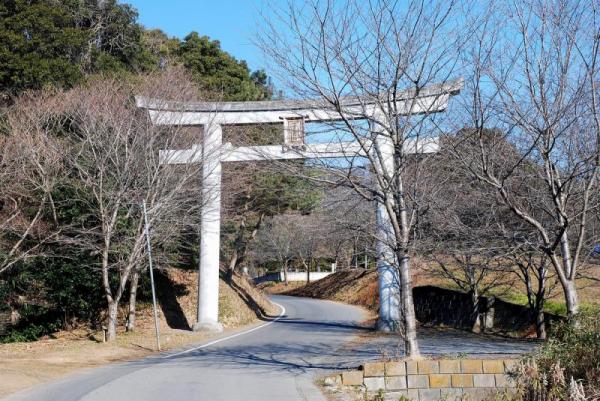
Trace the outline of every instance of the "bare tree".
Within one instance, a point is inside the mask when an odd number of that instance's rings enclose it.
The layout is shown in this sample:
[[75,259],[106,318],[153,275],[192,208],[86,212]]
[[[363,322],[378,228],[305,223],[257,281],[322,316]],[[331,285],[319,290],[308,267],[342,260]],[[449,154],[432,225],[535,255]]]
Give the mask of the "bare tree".
[[[536,248],[548,258],[562,286],[569,317],[575,316],[579,312],[576,278],[591,245],[598,237],[590,231],[590,216],[599,206],[598,177],[600,166],[600,122],[597,103],[598,61],[600,38],[598,34],[598,4],[594,1],[573,2],[562,0],[546,1],[524,1],[495,4],[478,24],[479,29],[470,52],[465,53],[465,62],[473,72],[467,80],[468,94],[465,98],[466,117],[461,123],[469,128],[470,139],[477,145],[463,148],[477,151],[472,153],[456,150],[455,156],[472,175],[495,190],[499,201],[537,233]],[[490,127],[497,131],[490,136]]]
[[[225,166],[224,193],[225,193],[224,208],[226,219],[224,230],[225,243],[229,245],[225,252],[228,258],[227,267],[227,276],[229,280],[236,269],[246,261],[247,251],[252,245],[266,217],[297,211],[306,213],[315,205],[318,198],[317,190],[309,185],[308,181],[283,173],[271,163],[244,163],[239,165],[231,164]],[[234,134],[236,140],[245,144],[270,143],[273,135],[281,135],[280,130],[268,129],[265,136],[267,141],[255,139],[265,130],[254,127],[247,128],[235,127]]]
[[527,304],[533,313],[535,320],[536,335],[538,339],[546,339],[547,335],[546,324],[546,319],[544,311],[546,301],[551,295],[556,285],[556,277],[549,272],[550,264],[549,259],[546,254],[540,252],[530,244],[521,242],[515,246],[513,250],[508,257],[515,267],[513,271],[525,287],[527,299]]
[[293,246],[293,250],[295,258],[300,261],[306,272],[306,280],[309,284],[311,270],[314,270],[319,259],[320,253],[323,249],[323,229],[321,216],[315,213],[307,216],[297,215],[289,215],[287,216],[292,222],[295,233]]
[[[349,138],[362,144],[364,158],[349,153],[343,163],[337,163],[333,169],[328,169],[330,183],[352,187],[365,198],[380,201],[379,218],[389,223],[392,231],[378,237],[387,245],[379,251],[379,257],[395,269],[395,275],[401,288],[401,298],[398,302],[402,318],[389,329],[402,331],[407,356],[419,356],[412,291],[410,263],[412,239],[411,234],[417,211],[421,206],[412,195],[419,191],[418,175],[409,180],[407,166],[422,158],[408,156],[405,151],[415,139],[426,139],[437,132],[431,107],[457,89],[456,85],[445,85],[453,74],[456,55],[455,49],[461,42],[460,10],[455,2],[417,1],[401,2],[382,0],[377,2],[317,0],[290,4],[288,8],[276,12],[260,40],[261,47],[279,68],[279,79],[298,97],[319,99],[324,106],[339,117],[340,123],[332,124],[324,138],[335,143]],[[355,173],[357,168],[365,171],[372,167],[372,180],[360,180]],[[427,107],[413,95],[429,95],[437,99]],[[323,126],[316,129],[323,139]],[[425,89],[435,83],[442,86]],[[323,160],[323,167],[333,167]]]
[[350,267],[354,262],[355,266],[362,262],[367,269],[369,257],[375,253],[374,239],[376,235],[374,231],[375,215],[372,202],[368,202],[349,187],[330,188],[325,194],[318,209],[323,219],[323,234],[328,255],[339,268]]
[[[149,221],[153,229],[151,239],[159,245],[175,240],[182,231],[182,226],[193,219],[193,213],[197,210],[199,164],[192,164],[174,167],[161,165],[159,149],[186,145],[190,138],[187,132],[177,129],[166,131],[151,124],[148,118],[138,112],[131,96],[133,88],[109,78],[62,94],[62,108],[56,112],[63,116],[64,135],[67,145],[67,167],[71,173],[72,183],[77,192],[79,203],[85,211],[86,217],[71,227],[66,240],[98,256],[102,279],[102,283],[108,306],[108,340],[114,340],[116,335],[118,307],[130,279],[133,278],[131,290],[129,328],[134,327],[137,276],[145,261],[145,239],[140,204],[145,200],[148,205]],[[152,77],[154,90],[166,89],[160,87],[158,77]],[[164,85],[175,85],[171,80],[163,80]]]
[[63,148],[61,142],[49,134],[43,126],[52,120],[54,104],[52,94],[44,93],[33,93],[24,95],[13,104],[6,116],[6,134],[0,134],[0,212],[0,274],[22,261],[45,255],[45,246],[50,241],[55,240],[60,231],[57,220],[53,192],[63,172]]
[[254,248],[254,252],[262,256],[259,258],[263,261],[275,260],[281,263],[281,270],[283,274],[285,283],[288,283],[288,269],[295,255],[293,251],[294,243],[296,239],[293,225],[294,223],[289,219],[287,215],[278,215],[270,218],[259,232],[258,239]]
[[472,307],[471,311],[472,331],[479,332],[486,327],[481,311],[480,297],[490,294],[510,282],[511,275],[506,274],[509,270],[507,259],[509,249],[502,233],[502,227],[512,222],[506,220],[507,210],[497,207],[487,188],[457,167],[454,160],[446,151],[450,141],[445,137],[440,154],[426,167],[432,169],[430,186],[436,188],[436,197],[429,212],[422,220],[419,228],[421,239],[419,246],[426,258],[431,261],[427,269],[429,275],[444,279],[470,295]]

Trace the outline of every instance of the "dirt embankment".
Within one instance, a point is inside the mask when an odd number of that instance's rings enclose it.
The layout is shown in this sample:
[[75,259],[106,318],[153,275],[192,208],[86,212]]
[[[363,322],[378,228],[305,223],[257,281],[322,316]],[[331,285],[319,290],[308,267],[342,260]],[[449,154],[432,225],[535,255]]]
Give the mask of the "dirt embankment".
[[[141,358],[154,352],[155,345],[154,328],[151,305],[142,303],[139,308],[135,332],[126,333],[121,326],[116,342],[110,343],[102,343],[102,333],[83,328],[67,332],[59,332],[35,342],[25,343],[0,344],[0,399],[20,390],[55,379],[70,373],[84,369],[103,365],[112,362]],[[175,269],[169,269],[156,276],[161,339],[161,349],[168,350],[203,341],[212,335],[205,333],[197,333],[190,331],[191,325],[195,322],[197,293],[197,272]],[[232,287],[221,281],[219,302],[220,310],[220,318],[226,332],[257,323],[260,316],[276,315],[278,309],[270,303],[262,293],[241,277],[235,277]],[[125,308],[120,315],[121,322],[125,319]]]
[[286,288],[285,283],[279,283],[275,288],[269,288],[270,292],[277,292],[285,295],[300,296],[337,301],[364,307],[372,311],[377,311],[379,299],[376,270],[364,270],[349,270],[341,271],[309,284],[300,286],[297,285],[292,288]]

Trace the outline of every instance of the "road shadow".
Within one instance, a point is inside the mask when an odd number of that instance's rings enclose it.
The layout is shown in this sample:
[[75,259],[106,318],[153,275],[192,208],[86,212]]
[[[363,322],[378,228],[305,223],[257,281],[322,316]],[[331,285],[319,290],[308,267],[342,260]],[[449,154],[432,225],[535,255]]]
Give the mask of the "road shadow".
[[191,368],[226,369],[239,370],[240,374],[261,372],[269,374],[280,373],[302,374],[311,371],[326,371],[358,367],[363,361],[377,358],[380,354],[379,350],[366,347],[358,347],[348,346],[348,342],[360,332],[369,333],[373,328],[350,320],[325,320],[296,318],[283,314],[274,324],[271,329],[258,338],[251,336],[241,340],[242,344],[226,343],[209,348],[199,349],[169,357],[167,361],[173,361],[174,366],[187,366]]
[[374,331],[374,328],[368,325],[364,325],[359,323],[351,323],[347,321],[314,321],[297,318],[288,318],[285,314],[277,323],[297,325],[296,330],[312,332],[315,331],[320,331],[324,328],[332,328],[347,329],[353,332],[370,332]]

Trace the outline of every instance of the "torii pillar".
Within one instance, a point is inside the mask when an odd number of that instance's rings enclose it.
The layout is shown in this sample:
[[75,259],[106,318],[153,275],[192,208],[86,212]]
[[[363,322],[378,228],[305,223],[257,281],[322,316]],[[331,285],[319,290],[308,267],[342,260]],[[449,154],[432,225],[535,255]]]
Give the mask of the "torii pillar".
[[193,326],[193,331],[222,331],[223,327],[218,320],[220,244],[221,188],[221,161],[219,155],[222,144],[222,126],[214,124],[206,124],[204,128],[202,154],[203,158],[201,200],[202,204],[201,213],[200,259],[199,264],[197,321]]
[[[343,118],[338,111],[328,108],[323,102],[311,100],[283,100],[279,101],[183,103],[136,97],[137,106],[147,109],[154,124],[169,125],[203,126],[204,132],[201,155],[197,147],[186,150],[161,150],[161,163],[168,164],[202,163],[202,201],[197,323],[193,325],[193,330],[221,331],[222,327],[218,321],[221,185],[221,162],[338,158],[364,156],[376,148],[380,156],[381,164],[373,167],[388,171],[393,175],[394,169],[394,148],[390,139],[381,134],[382,128],[376,125],[371,126],[372,138],[360,142],[337,142],[305,145],[290,149],[286,138],[297,137],[297,131],[284,132],[284,146],[250,146],[233,148],[230,143],[222,144],[222,126],[227,125],[284,123],[284,131],[302,121],[302,130],[304,122],[319,122],[338,121]],[[400,286],[395,253],[390,245],[393,241],[393,231],[389,215],[384,204],[377,202],[376,215],[378,279],[380,302],[378,329],[384,331],[399,331],[401,327],[400,304]],[[399,92],[394,110],[410,110],[412,114],[444,112],[451,96],[457,94],[462,86],[462,79],[422,88],[416,99],[412,91]],[[369,103],[360,98],[350,97],[341,100],[344,110],[344,118],[378,120],[373,117],[381,112],[380,102],[374,100]],[[404,151],[408,153],[430,153],[438,151],[437,140],[416,140],[406,142]]]

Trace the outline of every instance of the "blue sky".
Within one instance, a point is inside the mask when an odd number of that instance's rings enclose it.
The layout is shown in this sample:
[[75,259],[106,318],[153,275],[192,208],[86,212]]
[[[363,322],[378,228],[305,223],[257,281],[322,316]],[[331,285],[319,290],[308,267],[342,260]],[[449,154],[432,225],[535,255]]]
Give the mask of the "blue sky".
[[257,26],[260,22],[261,7],[266,5],[264,0],[124,0],[121,2],[132,4],[139,12],[139,21],[148,28],[159,28],[171,36],[176,36],[182,38],[191,31],[196,31],[201,35],[206,35],[221,42],[222,48],[238,59],[247,60],[249,67],[253,70],[264,68],[268,70],[260,51],[252,42],[258,30]]

